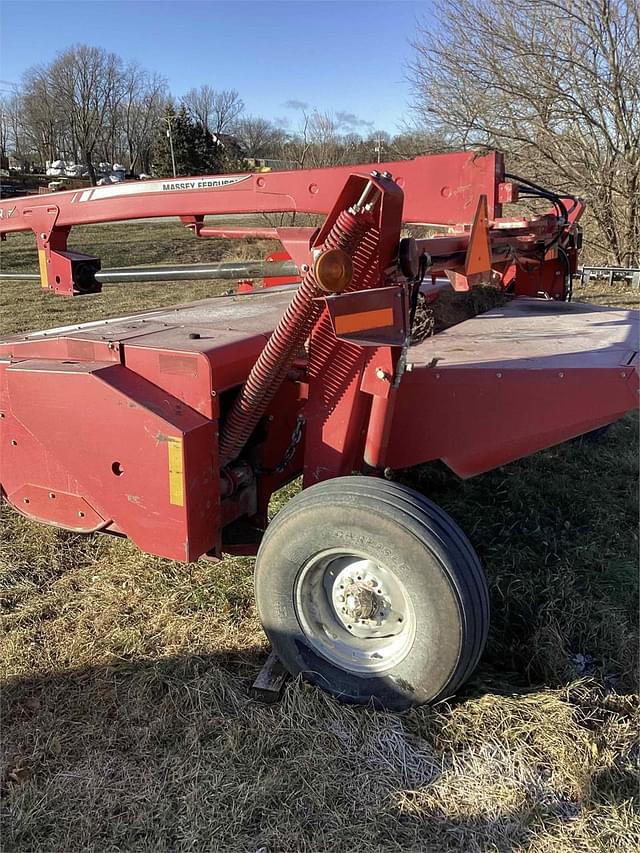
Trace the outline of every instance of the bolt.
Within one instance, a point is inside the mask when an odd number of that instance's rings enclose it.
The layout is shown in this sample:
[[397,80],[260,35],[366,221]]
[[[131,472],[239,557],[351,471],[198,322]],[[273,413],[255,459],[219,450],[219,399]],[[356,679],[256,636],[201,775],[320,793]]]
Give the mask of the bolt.
[[310,268],[308,264],[302,264],[301,266],[301,270],[303,273],[307,273],[308,272]]
[[501,372],[497,372],[496,375],[497,378],[500,379],[502,378],[502,374]]
[[388,375],[386,371],[382,368],[378,367],[375,372],[378,379],[382,380],[386,380],[388,379]]
[[559,372],[558,376],[559,376],[560,379],[563,379],[565,375],[563,372]]
[[386,171],[385,170],[382,174],[382,177],[388,179],[392,179],[392,176],[390,172]]
[[380,177],[380,172],[375,170],[370,173],[371,175],[371,177],[376,178]]

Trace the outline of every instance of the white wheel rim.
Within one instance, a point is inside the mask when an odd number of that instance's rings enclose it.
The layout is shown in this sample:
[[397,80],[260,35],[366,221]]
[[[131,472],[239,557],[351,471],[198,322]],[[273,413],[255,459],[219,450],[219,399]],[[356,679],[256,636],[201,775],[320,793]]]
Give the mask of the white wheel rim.
[[320,655],[348,672],[377,673],[394,668],[408,655],[415,638],[415,614],[411,600],[402,582],[388,566],[363,554],[349,553],[333,549],[318,553],[304,565],[297,576],[294,589],[294,599],[297,618],[309,645]]

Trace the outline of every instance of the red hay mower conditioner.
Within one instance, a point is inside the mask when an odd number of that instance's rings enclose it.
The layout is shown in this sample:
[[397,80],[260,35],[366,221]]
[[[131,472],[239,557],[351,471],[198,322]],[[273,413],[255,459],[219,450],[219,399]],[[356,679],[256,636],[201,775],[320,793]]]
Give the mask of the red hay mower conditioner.
[[[636,407],[638,388],[638,321],[635,313],[570,302],[571,278],[576,269],[583,204],[505,173],[501,154],[454,153],[383,165],[157,180],[12,200],[1,208],[0,233],[33,230],[39,253],[41,286],[71,296],[99,291],[103,282],[167,278],[275,276],[277,286],[112,320],[13,336],[0,341],[0,478],[3,499],[27,517],[74,531],[124,535],[147,552],[183,562],[231,554],[256,554],[255,587],[260,618],[282,664],[345,700],[401,708],[450,696],[472,672],[483,650],[489,618],[487,586],[474,549],[455,522],[425,497],[388,479],[391,471],[438,459],[462,477],[470,477],[610,423]],[[74,225],[166,216],[177,217],[199,238],[273,237],[286,251],[267,263],[101,271],[99,259],[67,249],[67,236]],[[435,305],[446,287],[461,291],[487,284],[505,293],[504,304],[417,341],[411,329],[418,302]],[[206,224],[205,216],[293,212],[326,216],[321,227],[257,228]],[[301,475],[304,487],[267,526],[268,502],[274,491]],[[545,214],[503,216],[503,205],[532,197],[549,200]],[[423,239],[403,235],[403,226],[430,225],[442,232]]]

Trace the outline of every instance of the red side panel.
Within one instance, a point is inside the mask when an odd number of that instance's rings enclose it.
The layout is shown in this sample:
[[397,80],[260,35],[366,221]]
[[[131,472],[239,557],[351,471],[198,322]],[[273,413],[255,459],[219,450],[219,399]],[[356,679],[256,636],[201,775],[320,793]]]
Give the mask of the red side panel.
[[30,517],[80,531],[106,528],[125,533],[142,549],[153,554],[190,562],[217,545],[218,494],[216,424],[121,365],[43,361],[25,361],[0,366],[0,464],[3,490],[12,506]]
[[521,298],[462,323],[409,348],[407,358],[408,368],[400,384],[387,460],[389,467],[404,467],[439,458],[463,478],[475,475],[612,422],[638,407],[638,345],[640,329],[638,312],[548,300]]
[[474,476],[619,419],[637,405],[638,374],[634,368],[618,369],[573,369],[565,371],[516,369],[500,371],[479,367],[468,368],[420,369],[406,375],[403,380],[394,417],[386,464],[393,468],[402,468],[439,458],[461,477]]

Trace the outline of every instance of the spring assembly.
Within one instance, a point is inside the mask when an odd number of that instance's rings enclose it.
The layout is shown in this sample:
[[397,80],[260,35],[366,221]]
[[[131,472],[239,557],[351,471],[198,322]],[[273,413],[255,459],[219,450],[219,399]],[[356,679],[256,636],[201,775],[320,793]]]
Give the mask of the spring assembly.
[[[234,402],[223,428],[220,444],[220,454],[222,467],[236,458],[246,443],[290,369],[293,361],[310,332],[323,304],[313,301],[321,292],[311,268],[305,275],[292,300],[250,372],[246,381]],[[370,224],[370,217],[360,204],[355,207],[341,212],[322,246],[322,251],[339,247],[352,256]]]

